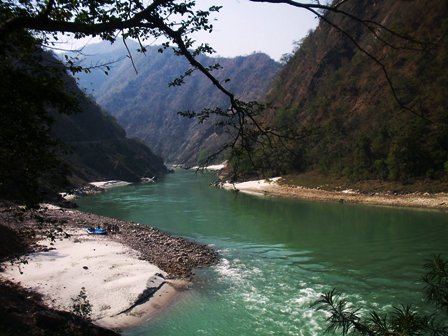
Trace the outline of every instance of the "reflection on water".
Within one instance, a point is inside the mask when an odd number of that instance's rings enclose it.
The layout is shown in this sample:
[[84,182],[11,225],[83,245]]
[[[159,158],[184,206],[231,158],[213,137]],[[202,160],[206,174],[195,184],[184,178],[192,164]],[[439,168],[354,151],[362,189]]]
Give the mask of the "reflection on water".
[[82,210],[147,224],[168,232],[215,246],[223,257],[218,265],[198,271],[193,286],[170,311],[144,327],[131,331],[132,335],[320,335],[323,325],[323,316],[310,308],[310,304],[323,292],[336,287],[354,303],[370,308],[402,303],[421,304],[420,288],[423,262],[433,254],[447,255],[448,216],[442,212],[372,207],[334,203],[319,203],[259,197],[209,188],[208,183],[213,177],[209,175],[180,172],[169,176],[158,183],[118,188],[101,195],[86,197],[78,201]]

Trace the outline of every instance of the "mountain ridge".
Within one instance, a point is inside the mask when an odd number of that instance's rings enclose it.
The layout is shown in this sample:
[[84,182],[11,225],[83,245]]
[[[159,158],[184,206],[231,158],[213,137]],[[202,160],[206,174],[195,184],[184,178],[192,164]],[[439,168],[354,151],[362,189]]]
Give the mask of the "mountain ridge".
[[[152,148],[156,154],[171,162],[189,165],[197,165],[199,160],[217,151],[229,138],[226,132],[209,120],[201,125],[194,119],[190,119],[179,116],[177,112],[192,111],[199,111],[205,108],[220,107],[224,109],[229,105],[228,98],[210,83],[208,79],[197,71],[185,78],[185,84],[178,87],[169,87],[169,83],[187,71],[190,67],[186,60],[173,54],[172,50],[166,50],[162,53],[158,52],[161,47],[153,46],[146,51],[146,55],[136,54],[132,59],[138,74],[136,74],[132,62],[123,62],[112,72],[93,94],[100,105],[117,119],[131,137],[139,138]],[[265,54],[255,53],[251,55],[232,58],[212,58],[201,55],[197,58],[207,67],[219,63],[222,68],[212,72],[220,81],[225,82],[226,87],[240,98],[246,100],[259,100],[265,95],[280,65]],[[81,87],[86,80],[81,78]],[[224,155],[217,159],[224,159]]]

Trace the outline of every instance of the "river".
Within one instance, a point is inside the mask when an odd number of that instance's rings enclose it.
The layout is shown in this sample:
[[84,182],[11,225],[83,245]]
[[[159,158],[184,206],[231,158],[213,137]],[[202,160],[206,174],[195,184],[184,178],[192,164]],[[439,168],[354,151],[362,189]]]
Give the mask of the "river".
[[365,312],[371,309],[389,309],[394,305],[413,303],[424,308],[421,292],[424,261],[438,253],[448,258],[448,214],[436,211],[403,209],[332,203],[323,203],[262,197],[226,191],[208,187],[214,175],[180,171],[152,184],[134,185],[114,189],[102,194],[79,199],[80,210],[150,225],[172,234],[214,246],[220,252],[221,260],[217,265],[197,271],[192,288],[181,295],[178,302],[145,326],[129,331],[126,335],[134,336],[153,335],[236,335],[322,335],[325,327],[324,314],[309,307],[321,294],[335,288],[347,299]]

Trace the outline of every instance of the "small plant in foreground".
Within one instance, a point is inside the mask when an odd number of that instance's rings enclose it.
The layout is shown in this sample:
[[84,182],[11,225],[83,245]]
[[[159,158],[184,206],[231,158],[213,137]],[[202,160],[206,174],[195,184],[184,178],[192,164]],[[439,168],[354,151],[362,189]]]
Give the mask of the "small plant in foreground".
[[71,312],[80,317],[90,320],[92,311],[92,306],[88,299],[87,298],[85,287],[82,287],[79,294],[74,298],[71,298],[72,301]]
[[432,313],[428,314],[419,312],[412,306],[404,306],[394,307],[392,311],[379,313],[375,311],[370,312],[369,316],[361,316],[359,308],[354,307],[334,290],[322,295],[312,306],[317,310],[323,311],[327,313],[327,327],[325,331],[331,333],[340,332],[344,335],[389,336],[448,336],[448,262],[443,259],[439,256],[435,256],[432,260],[425,264],[425,268],[427,272],[423,279],[425,283],[424,295],[427,302],[433,304],[436,308]]

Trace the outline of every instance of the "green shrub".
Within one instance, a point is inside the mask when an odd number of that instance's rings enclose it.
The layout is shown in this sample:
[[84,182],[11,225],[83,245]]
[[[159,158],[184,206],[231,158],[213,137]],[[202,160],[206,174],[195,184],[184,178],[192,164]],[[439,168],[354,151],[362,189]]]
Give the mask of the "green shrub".
[[86,319],[90,319],[91,317],[92,310],[92,306],[88,299],[87,298],[85,287],[82,287],[79,294],[74,298],[71,298],[72,301],[71,312],[76,315]]

